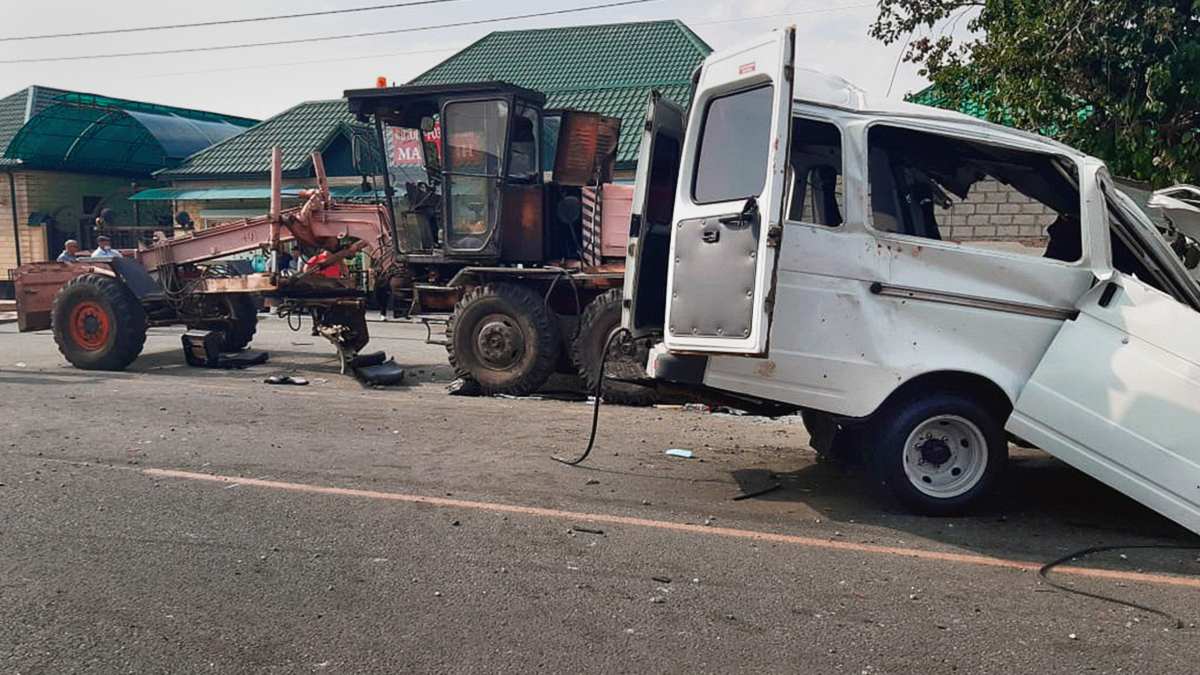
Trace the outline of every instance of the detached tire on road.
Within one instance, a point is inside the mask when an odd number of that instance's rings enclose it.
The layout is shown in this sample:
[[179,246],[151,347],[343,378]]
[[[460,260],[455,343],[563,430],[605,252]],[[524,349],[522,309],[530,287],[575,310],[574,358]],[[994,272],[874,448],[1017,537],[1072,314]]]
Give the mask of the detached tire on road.
[[[581,317],[579,332],[572,345],[572,358],[579,373],[586,383],[588,392],[594,392],[597,383],[601,377],[600,364],[605,347],[612,335],[621,327],[622,292],[614,288],[597,297],[587,305]],[[638,385],[606,379],[600,394],[606,402],[637,406],[652,405],[656,399],[654,389]],[[648,351],[643,347],[628,347],[624,349],[615,343],[610,349],[607,369],[609,373],[629,374],[639,372],[645,367]]]
[[509,284],[478,286],[458,302],[447,326],[447,349],[450,363],[458,376],[475,380],[484,394],[527,395],[543,385],[554,371],[559,349],[559,326],[557,317],[545,305],[542,298],[526,288]]
[[230,319],[228,326],[224,332],[224,338],[220,346],[221,352],[235,352],[243,350],[250,344],[256,332],[258,317],[258,312],[253,298],[250,294],[242,293],[233,293],[225,295],[222,299],[226,304]]
[[117,279],[99,274],[86,274],[70,280],[57,294],[52,311],[52,327],[55,341],[64,357],[75,367],[92,370],[122,370],[135,360],[143,348],[147,330],[145,310],[135,296]]
[[987,406],[967,396],[954,393],[934,393],[891,407],[873,425],[869,438],[868,458],[875,478],[908,508],[929,515],[941,516],[958,514],[969,508],[993,486],[1007,461],[1007,441],[999,415]]

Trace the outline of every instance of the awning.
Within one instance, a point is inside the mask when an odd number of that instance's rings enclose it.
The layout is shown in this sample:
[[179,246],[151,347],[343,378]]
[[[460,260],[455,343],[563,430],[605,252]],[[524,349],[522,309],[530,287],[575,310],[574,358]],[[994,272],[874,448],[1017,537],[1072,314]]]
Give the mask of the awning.
[[4,158],[20,160],[27,167],[55,170],[68,170],[136,177],[148,177],[152,172],[177,163],[192,153],[239,133],[252,124],[252,120],[113,99],[95,100],[78,100],[60,97],[56,103],[31,118],[14,137],[4,152]]
[[[158,188],[145,190],[132,195],[129,199],[135,201],[165,201],[169,200],[186,201],[247,200],[270,200],[270,187],[214,187],[212,188]],[[364,193],[360,185],[335,185],[330,187],[331,196],[342,198],[356,197],[361,198],[375,197],[374,191]],[[298,198],[301,188],[284,188],[283,198]]]

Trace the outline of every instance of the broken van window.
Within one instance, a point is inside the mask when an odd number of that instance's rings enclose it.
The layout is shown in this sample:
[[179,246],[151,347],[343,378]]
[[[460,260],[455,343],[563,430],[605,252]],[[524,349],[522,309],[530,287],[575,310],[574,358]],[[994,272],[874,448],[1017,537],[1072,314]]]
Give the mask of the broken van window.
[[878,125],[868,132],[871,224],[875,229],[931,239],[952,241],[982,248],[1070,262],[1080,260],[1082,253],[1078,179],[1074,163],[1055,156],[988,145],[924,132]]
[[844,221],[844,196],[842,182],[842,156],[840,131],[835,125],[795,117],[792,123],[790,157],[791,181],[787,218],[791,220],[836,227]]
[[747,199],[761,195],[765,185],[769,152],[773,102],[773,85],[767,85],[714,98],[708,102],[705,109],[693,181],[693,198],[696,203],[704,204]]

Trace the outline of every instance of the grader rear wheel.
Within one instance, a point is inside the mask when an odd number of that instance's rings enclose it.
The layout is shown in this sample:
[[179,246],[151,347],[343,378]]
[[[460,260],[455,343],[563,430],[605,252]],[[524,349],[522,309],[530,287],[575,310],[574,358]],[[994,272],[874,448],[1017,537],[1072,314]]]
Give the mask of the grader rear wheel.
[[52,313],[52,327],[55,341],[64,357],[75,367],[92,370],[122,370],[135,360],[144,346],[147,326],[144,309],[135,296],[117,279],[99,274],[86,274],[70,280],[59,292],[55,300]]
[[[572,357],[580,375],[584,378],[589,392],[594,392],[597,381],[601,378],[600,363],[605,347],[615,331],[621,326],[621,290],[613,289],[595,298],[585,309],[581,318],[579,333],[572,346]],[[655,403],[655,392],[652,388],[606,378],[600,393],[606,402],[635,406],[646,406]],[[645,367],[648,356],[648,350],[633,343],[618,343],[611,345],[605,369],[610,376],[614,373],[622,374],[637,373]]]
[[558,320],[539,297],[524,287],[508,284],[497,284],[477,287],[459,301],[447,327],[447,348],[450,362],[458,376],[476,381],[484,394],[527,395],[542,385],[554,371],[559,347]]

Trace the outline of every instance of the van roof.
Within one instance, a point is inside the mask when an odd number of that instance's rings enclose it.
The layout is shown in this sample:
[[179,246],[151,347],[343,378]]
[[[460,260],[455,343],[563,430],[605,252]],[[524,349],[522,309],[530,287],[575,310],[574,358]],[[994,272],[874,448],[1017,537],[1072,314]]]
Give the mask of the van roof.
[[1087,157],[1076,149],[1044,136],[996,124],[954,111],[911,103],[904,101],[871,96],[845,79],[816,69],[806,68],[796,68],[793,92],[794,100],[798,103],[837,108],[868,116],[877,116],[883,118],[916,118],[938,122],[948,127],[956,126],[978,130],[985,129],[998,140],[1009,139],[1040,144],[1050,151],[1077,157]]

